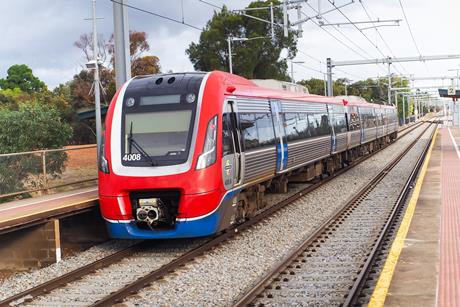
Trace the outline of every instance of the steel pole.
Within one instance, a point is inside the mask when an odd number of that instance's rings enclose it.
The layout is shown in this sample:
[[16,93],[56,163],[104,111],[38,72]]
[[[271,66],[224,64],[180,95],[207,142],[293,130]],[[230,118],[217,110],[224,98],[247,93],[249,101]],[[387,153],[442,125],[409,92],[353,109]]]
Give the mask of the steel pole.
[[388,66],[388,105],[391,105],[391,64],[389,61]]
[[128,12],[126,8],[127,0],[119,0],[117,1],[113,1],[113,9],[114,31],[114,61],[116,80],[116,88],[119,89],[125,82],[131,78],[130,48],[128,17]]
[[291,60],[291,82],[294,83],[295,82],[294,79],[294,75],[293,64],[293,60]]
[[327,58],[327,95],[329,96],[333,96],[333,92],[332,75],[332,62],[331,58]]
[[229,71],[232,75],[233,74],[232,63],[232,58],[231,41],[231,37],[229,37],[227,38],[228,44],[229,62]]
[[274,4],[270,3],[270,12],[271,28],[271,37],[274,42],[275,39],[274,24],[274,20],[273,5]]
[[97,152],[98,157],[99,157],[101,142],[101,133],[102,129],[101,120],[100,94],[99,68],[98,63],[98,43],[97,39],[96,18],[96,0],[92,0],[92,19],[93,41],[93,60],[95,61],[94,76],[94,83],[95,105],[95,114],[96,130]]
[[403,94],[402,98],[402,102],[403,116],[403,125],[407,124],[406,123],[405,107],[405,97]]
[[398,93],[395,92],[395,101],[397,113],[398,121],[398,126],[399,124],[399,117],[398,102]]

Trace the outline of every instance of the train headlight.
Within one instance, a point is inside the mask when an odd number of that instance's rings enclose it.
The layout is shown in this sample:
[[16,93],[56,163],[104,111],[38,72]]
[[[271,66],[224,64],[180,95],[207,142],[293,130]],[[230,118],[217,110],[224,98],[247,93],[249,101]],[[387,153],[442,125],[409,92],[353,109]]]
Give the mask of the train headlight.
[[130,107],[134,106],[135,102],[135,99],[131,97],[127,99],[125,103],[127,107]]
[[197,163],[196,169],[202,169],[206,168],[215,163],[216,159],[216,151],[217,129],[217,114],[209,121],[206,133],[206,137],[203,148],[202,153],[199,157]]

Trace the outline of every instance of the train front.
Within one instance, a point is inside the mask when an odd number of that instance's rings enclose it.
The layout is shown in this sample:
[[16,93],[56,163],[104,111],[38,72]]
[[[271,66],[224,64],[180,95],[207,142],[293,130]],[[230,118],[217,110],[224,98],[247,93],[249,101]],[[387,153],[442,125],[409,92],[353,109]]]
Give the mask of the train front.
[[114,238],[167,238],[194,237],[210,235],[225,227],[225,213],[221,211],[224,194],[217,140],[222,107],[222,97],[212,84],[211,73],[186,73],[149,76],[135,78],[125,84],[113,100],[107,114],[105,136],[99,163],[99,191],[101,212],[107,223],[110,236]]

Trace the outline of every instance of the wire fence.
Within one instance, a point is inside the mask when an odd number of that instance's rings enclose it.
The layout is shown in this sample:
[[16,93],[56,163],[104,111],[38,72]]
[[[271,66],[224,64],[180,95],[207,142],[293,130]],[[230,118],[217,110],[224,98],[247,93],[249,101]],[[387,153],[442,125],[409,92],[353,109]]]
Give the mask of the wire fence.
[[70,146],[60,149],[44,150],[27,152],[4,154],[0,154],[0,203],[9,199],[26,195],[43,193],[51,189],[55,189],[71,185],[92,181],[97,179],[97,150],[96,145],[86,145],[82,146]]

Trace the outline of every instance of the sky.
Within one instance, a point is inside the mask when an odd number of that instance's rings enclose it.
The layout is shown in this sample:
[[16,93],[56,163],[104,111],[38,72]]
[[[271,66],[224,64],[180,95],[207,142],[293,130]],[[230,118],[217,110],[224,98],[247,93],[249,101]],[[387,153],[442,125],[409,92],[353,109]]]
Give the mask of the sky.
[[[400,0],[408,20],[404,17],[399,0],[362,0],[362,6],[359,0],[334,0],[337,6],[352,3],[336,11],[323,15],[324,23],[343,23],[349,20],[354,22],[369,21],[365,8],[373,20],[401,19],[400,26],[382,27],[359,31],[354,25],[328,26],[321,27],[310,21],[303,24],[303,37],[298,40],[299,52],[294,60],[305,62],[300,64],[294,64],[294,78],[298,80],[314,77],[322,79],[327,56],[337,61],[383,58],[388,56],[397,57],[460,54],[460,42],[457,31],[457,13],[460,9],[460,0]],[[78,73],[85,62],[82,52],[72,45],[80,35],[91,31],[91,22],[85,19],[91,16],[91,0],[18,0],[12,1],[0,0],[0,78],[4,78],[9,67],[15,64],[26,64],[32,68],[34,74],[46,83],[50,89],[71,79],[74,74]],[[151,49],[149,53],[159,57],[162,71],[193,71],[193,67],[185,51],[191,42],[198,42],[200,30],[156,17],[144,12],[128,9],[130,30],[146,31]],[[129,0],[130,5],[180,20],[182,16],[182,2],[185,22],[200,28],[204,27],[216,8],[199,0]],[[455,60],[416,62],[391,65],[391,73],[412,75],[416,77],[437,76],[455,76],[458,72],[449,70],[460,69],[460,59]],[[362,65],[358,66],[345,66],[334,70],[334,78],[345,77],[354,81],[371,77],[386,76],[388,67],[381,65]],[[113,10],[111,0],[97,0],[98,32],[108,39],[113,31]],[[328,0],[310,0],[302,5],[302,10],[307,16],[314,17],[318,8],[318,1],[323,12],[333,8]],[[231,9],[242,9],[251,1],[239,0],[205,0],[217,6],[225,4]],[[449,85],[451,80],[415,81],[416,86]],[[296,12],[290,11],[290,21],[298,20]],[[370,24],[356,24],[360,29]],[[412,30],[413,40],[408,29]]]

